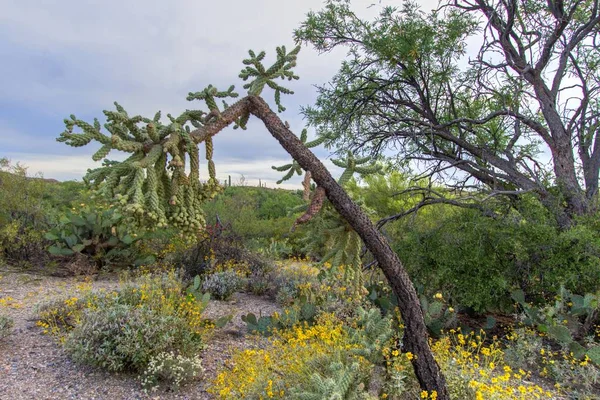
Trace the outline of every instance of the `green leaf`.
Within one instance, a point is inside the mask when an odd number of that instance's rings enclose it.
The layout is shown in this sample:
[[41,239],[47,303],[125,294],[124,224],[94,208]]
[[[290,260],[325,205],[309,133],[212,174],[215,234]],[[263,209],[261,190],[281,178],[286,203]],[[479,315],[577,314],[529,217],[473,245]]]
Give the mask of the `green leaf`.
[[575,341],[569,343],[569,348],[570,352],[572,352],[575,358],[580,359],[584,357],[586,353],[586,350],[582,345]]
[[523,291],[524,290],[519,289],[517,290],[516,290],[511,293],[511,297],[518,303],[522,305],[525,304],[525,295]]
[[73,246],[71,248],[73,251],[78,253],[82,251],[86,246],[85,245],[80,243]]
[[74,254],[74,253],[71,249],[58,247],[59,246],[50,246],[48,249],[49,253],[56,256],[69,256]]
[[46,238],[44,239],[55,241],[55,240],[59,240],[59,236],[58,236],[51,232],[47,232],[44,237]]
[[579,295],[572,295],[571,297],[571,301],[573,304],[572,308],[583,308],[584,306],[584,297]]
[[596,345],[591,347],[587,350],[586,354],[590,359],[590,360],[598,366],[600,366],[600,346]]
[[246,323],[247,324],[257,325],[257,320],[256,315],[252,313],[247,313],[249,314],[243,315],[241,317],[242,321]]
[[315,305],[307,302],[302,305],[300,313],[303,320],[310,321],[314,318],[317,312],[317,309]]
[[127,234],[120,240],[127,245],[129,245],[135,241],[135,240],[131,235]]
[[64,238],[64,239],[67,245],[71,248],[77,244],[78,242],[79,241],[77,236],[75,235],[70,235]]
[[437,317],[441,315],[442,313],[443,307],[443,303],[435,301],[431,303],[430,303],[429,307],[428,312],[432,317]]
[[593,309],[597,307],[597,298],[595,295],[591,293],[587,293],[584,298],[583,301],[583,307]]
[[76,226],[81,227],[86,225],[86,221],[80,216],[76,215],[72,215],[70,219],[71,223]]
[[548,335],[553,338],[562,343],[566,344],[571,343],[573,339],[569,330],[566,326],[558,325],[553,325],[548,327]]
[[193,286],[194,290],[199,290],[201,285],[201,280],[199,275],[197,275],[194,277]]
[[443,323],[439,320],[435,320],[428,324],[427,327],[433,336],[438,337],[441,335],[443,328]]
[[228,316],[223,316],[215,320],[214,323],[217,328],[221,328],[231,321],[233,317],[233,315],[226,315]]

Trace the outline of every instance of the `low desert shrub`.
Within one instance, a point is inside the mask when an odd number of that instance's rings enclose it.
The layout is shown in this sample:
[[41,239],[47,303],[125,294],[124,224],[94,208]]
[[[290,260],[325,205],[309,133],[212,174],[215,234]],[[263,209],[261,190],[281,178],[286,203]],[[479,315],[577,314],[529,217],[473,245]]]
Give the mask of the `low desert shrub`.
[[140,373],[144,384],[152,386],[162,379],[174,388],[182,384],[190,377],[198,374],[200,366],[195,358],[186,358],[182,355],[197,353],[203,346],[205,336],[210,330],[211,322],[203,318],[202,313],[208,302],[208,296],[195,296],[187,287],[180,275],[172,271],[159,274],[146,274],[133,278],[123,278],[118,289],[111,291],[102,290],[93,292],[89,284],[82,285],[76,296],[52,301],[38,307],[39,319],[38,324],[46,333],[55,335],[63,342],[67,351],[76,361],[112,371],[128,371]]
[[298,298],[303,290],[318,286],[319,282],[317,277],[319,273],[319,269],[306,262],[284,261],[286,262],[280,262],[278,266],[274,271],[272,275],[272,282],[273,292],[278,303],[285,305],[291,304],[294,299]]
[[508,341],[505,352],[505,358],[512,365],[518,368],[535,371],[541,377],[551,382],[561,393],[570,393],[570,398],[591,399],[595,393],[600,393],[600,368],[594,365],[588,357],[578,358],[567,348],[560,348],[552,344],[547,335],[539,333],[528,327],[523,327],[515,330],[507,336]]
[[14,324],[13,320],[9,317],[2,315],[0,315],[0,340],[1,340],[7,337],[11,334],[12,326],[13,328]]
[[172,389],[176,390],[183,384],[193,380],[200,376],[205,371],[202,366],[200,357],[196,355],[189,357],[184,356],[180,354],[178,355],[172,352],[164,352],[151,357],[146,368],[141,376],[142,384],[145,390],[154,390],[159,387],[161,383]]
[[227,300],[236,292],[244,288],[246,282],[244,277],[239,272],[229,269],[231,270],[218,271],[206,276],[203,282],[203,290],[211,294],[214,298],[222,300]]
[[201,339],[188,329],[186,322],[181,318],[174,315],[162,315],[155,310],[145,307],[138,308],[123,304],[115,304],[110,307],[84,311],[80,324],[74,327],[66,339],[65,344],[66,351],[77,361],[112,371],[132,371],[139,372],[144,370],[152,357],[162,353],[175,351],[185,353],[199,350],[201,343]]
[[311,374],[315,371],[313,363],[320,359],[330,357],[339,352],[343,352],[351,345],[348,334],[344,330],[342,324],[331,315],[323,314],[316,325],[310,326],[300,324],[290,330],[276,333],[269,347],[262,349],[245,349],[235,354],[226,368],[220,372],[209,391],[222,399],[286,398],[290,398],[291,389],[301,387],[309,381]]

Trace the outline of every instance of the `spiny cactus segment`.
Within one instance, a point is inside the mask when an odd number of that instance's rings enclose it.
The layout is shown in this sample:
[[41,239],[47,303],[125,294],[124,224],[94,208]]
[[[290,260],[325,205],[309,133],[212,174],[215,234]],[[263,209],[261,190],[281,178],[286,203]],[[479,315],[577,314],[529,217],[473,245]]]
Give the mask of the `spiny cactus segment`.
[[280,99],[281,93],[286,94],[294,94],[292,91],[276,83],[274,79],[286,79],[290,81],[300,79],[292,70],[296,65],[297,54],[300,52],[300,46],[295,47],[293,50],[287,53],[285,46],[276,48],[277,59],[271,67],[265,68],[262,62],[265,56],[265,52],[261,51],[258,55],[252,50],[249,51],[249,58],[242,62],[247,66],[239,75],[244,81],[251,80],[242,87],[248,90],[248,94],[259,96],[266,85],[275,91],[275,101],[278,107],[279,112],[285,111]]
[[[281,183],[290,179],[294,174],[301,175],[303,170],[301,166],[293,159],[292,162],[288,164],[279,167],[273,166],[271,168],[277,171],[282,172],[288,171],[281,179],[277,181],[277,184],[281,184]],[[308,133],[306,128],[301,131],[300,139],[304,146],[308,148],[312,148],[318,146],[325,140],[320,137],[307,143]]]
[[[169,122],[162,124],[160,111],[151,119],[138,116],[130,117],[121,105],[115,103],[116,111],[104,111],[107,121],[104,127],[111,135],[103,135],[98,119],[91,125],[73,116],[65,121],[66,129],[57,140],[72,146],[83,146],[95,140],[103,145],[92,157],[96,162],[106,157],[112,149],[130,153],[130,157],[121,162],[105,160],[102,167],[89,171],[84,180],[91,186],[96,188],[109,199],[114,199],[115,203],[128,217],[128,223],[143,227],[165,227],[170,223],[185,233],[195,231],[204,226],[204,218],[200,205],[207,199],[214,197],[220,188],[216,182],[212,153],[212,139],[208,138],[205,143],[211,150],[206,152],[209,165],[209,180],[205,183],[200,182],[198,147],[192,138],[190,126],[202,126],[218,115],[211,103],[210,114],[200,110],[187,110],[178,117],[167,115]],[[232,96],[232,88],[226,92],[216,92],[210,87],[204,90],[205,100],[209,103],[224,93]],[[73,132],[76,127],[82,129],[80,133]],[[186,173],[186,162],[189,162],[189,173]]]
[[332,159],[332,163],[337,166],[344,169],[344,171],[338,180],[338,183],[343,186],[350,180],[355,173],[365,175],[381,173],[382,169],[382,166],[373,162],[372,157],[368,156],[359,158],[355,158],[352,152],[348,151],[346,158],[340,159]]

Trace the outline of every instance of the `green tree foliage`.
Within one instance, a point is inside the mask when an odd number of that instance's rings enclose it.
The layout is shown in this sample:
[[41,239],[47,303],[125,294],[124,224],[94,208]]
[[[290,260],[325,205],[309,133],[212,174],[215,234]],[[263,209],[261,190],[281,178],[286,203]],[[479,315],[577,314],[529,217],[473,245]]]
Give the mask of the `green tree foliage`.
[[288,243],[292,246],[291,251],[298,255],[301,250],[296,244],[301,232],[289,232],[296,216],[288,215],[288,211],[302,204],[301,194],[297,192],[279,189],[272,189],[253,187],[233,186],[226,188],[211,201],[204,204],[203,209],[209,222],[213,223],[218,215],[223,224],[230,225],[233,233],[240,236],[245,245],[257,250],[268,246],[273,240]]
[[[552,211],[563,227],[570,225],[572,216],[592,212],[598,189],[600,162],[599,103],[596,99],[600,86],[598,41],[600,16],[596,2],[562,1],[448,1],[439,9],[426,14],[413,2],[406,2],[400,7],[383,7],[375,21],[362,20],[352,11],[349,0],[329,0],[321,11],[311,12],[295,34],[298,41],[312,44],[318,51],[327,52],[338,47],[348,48],[349,55],[330,84],[320,87],[316,106],[305,108],[305,114],[329,147],[371,154],[396,154],[399,165],[418,165],[424,175],[455,185],[475,185],[489,192],[532,191]],[[484,38],[477,56],[464,63],[466,45],[477,34]],[[545,150],[552,155],[551,168],[545,168],[539,157]]]
[[1,158],[0,163],[0,259],[15,263],[24,262],[28,263],[33,261],[38,257],[42,258],[44,251],[43,231],[48,228],[49,222],[48,209],[44,208],[44,201],[49,184],[39,177],[29,177],[25,166],[19,163],[13,165],[7,158]]
[[[382,226],[393,247],[403,259],[416,284],[423,289],[423,294],[429,297],[440,290],[456,306],[466,307],[480,312],[499,311],[512,312],[513,303],[509,295],[511,291],[518,288],[525,291],[533,302],[542,305],[559,293],[561,285],[575,293],[593,292],[600,284],[600,240],[597,217],[579,219],[575,226],[566,230],[561,230],[552,216],[534,195],[523,196],[516,207],[494,198],[478,205],[484,206],[485,214],[478,208],[459,208],[443,203],[420,208],[415,214]],[[393,171],[385,175],[370,175],[362,178],[362,186],[352,180],[347,188],[354,198],[361,199],[366,208],[372,211],[372,219],[381,221],[395,211],[416,209],[422,201],[421,193],[411,186],[410,178]],[[452,193],[446,192],[447,198],[452,198]],[[437,192],[445,188],[432,188]]]

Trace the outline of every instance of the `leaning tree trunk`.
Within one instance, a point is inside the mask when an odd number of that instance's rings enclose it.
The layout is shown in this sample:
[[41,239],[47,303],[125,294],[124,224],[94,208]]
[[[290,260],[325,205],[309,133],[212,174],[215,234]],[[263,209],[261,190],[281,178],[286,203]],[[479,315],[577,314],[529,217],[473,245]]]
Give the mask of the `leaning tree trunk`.
[[289,154],[306,170],[310,172],[317,185],[325,190],[327,197],[336,209],[348,222],[359,235],[367,248],[374,256],[397,297],[405,328],[403,343],[404,350],[415,354],[412,363],[421,388],[430,392],[436,391],[438,400],[449,400],[445,379],[431,351],[428,334],[417,294],[411,281],[401,262],[386,240],[371,222],[369,218],[334,179],[322,163],[285,125],[262,98],[249,95],[249,112],[261,119],[269,131]]

